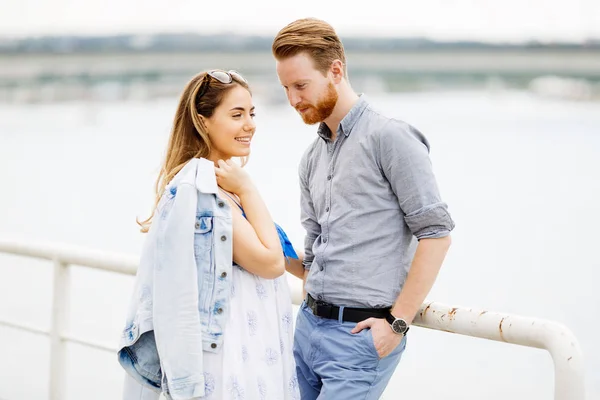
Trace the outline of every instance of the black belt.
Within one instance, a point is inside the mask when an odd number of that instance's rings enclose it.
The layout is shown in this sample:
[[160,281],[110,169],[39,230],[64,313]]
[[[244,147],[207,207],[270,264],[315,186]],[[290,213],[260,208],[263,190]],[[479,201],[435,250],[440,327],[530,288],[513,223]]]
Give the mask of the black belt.
[[[390,308],[358,308],[344,307],[343,312],[342,321],[347,322],[353,322],[357,323],[372,317],[375,318],[385,318],[390,312]],[[316,300],[308,293],[306,301],[308,307],[311,309],[314,315],[325,318],[338,320],[341,307],[318,300]]]

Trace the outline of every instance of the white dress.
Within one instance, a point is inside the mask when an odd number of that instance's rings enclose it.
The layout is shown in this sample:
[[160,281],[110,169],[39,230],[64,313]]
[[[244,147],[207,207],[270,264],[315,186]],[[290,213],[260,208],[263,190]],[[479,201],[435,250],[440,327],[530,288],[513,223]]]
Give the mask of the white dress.
[[[261,278],[248,272],[235,264],[232,270],[230,316],[223,335],[224,342],[219,353],[204,352],[205,396],[202,400],[300,400],[300,396],[292,350],[293,336],[292,310],[288,283],[285,275],[273,280]],[[123,395],[123,400],[159,400],[159,394],[149,389],[143,387],[126,373]]]
[[[271,280],[259,277],[234,264],[232,269],[230,307],[229,318],[224,328],[222,349],[219,353],[203,352],[203,364],[205,383],[205,395],[202,400],[300,400],[300,395],[293,354],[293,316],[290,292],[286,275]],[[124,389],[124,400],[156,400],[158,394],[142,387],[130,377],[126,377]],[[276,224],[279,236],[286,256],[297,257],[284,231]],[[244,216],[243,208],[239,206]]]
[[205,390],[204,400],[299,400],[300,396],[292,349],[293,341],[293,316],[288,283],[285,275],[275,279],[264,279],[248,272],[235,264],[232,271],[230,310],[230,316],[223,335],[223,345],[219,353],[204,352]]

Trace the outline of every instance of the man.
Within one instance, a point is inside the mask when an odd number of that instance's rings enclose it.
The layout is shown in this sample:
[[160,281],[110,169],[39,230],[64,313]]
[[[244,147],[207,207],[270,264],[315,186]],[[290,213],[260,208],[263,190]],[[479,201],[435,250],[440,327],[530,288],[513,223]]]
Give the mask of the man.
[[315,19],[300,19],[286,26],[277,34],[272,46],[278,76],[290,102],[307,124],[319,124],[318,137],[305,152],[299,167],[302,225],[306,229],[304,287],[307,295],[298,315],[295,334],[294,351],[302,399],[378,399],[383,392],[405,349],[408,328],[433,284],[450,245],[450,234],[454,224],[439,193],[429,158],[429,144],[421,133],[406,123],[383,116],[373,109],[364,95],[356,95],[348,80],[344,48],[334,29],[326,22]]

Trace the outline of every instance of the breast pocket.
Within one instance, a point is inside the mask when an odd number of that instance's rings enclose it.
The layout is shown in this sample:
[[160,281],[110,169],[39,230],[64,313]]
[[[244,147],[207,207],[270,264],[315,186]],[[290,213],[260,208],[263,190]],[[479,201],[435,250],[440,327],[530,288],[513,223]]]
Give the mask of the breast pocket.
[[200,216],[196,218],[195,226],[194,245],[197,260],[203,259],[207,252],[211,252],[210,251],[212,247],[213,229],[213,216]]

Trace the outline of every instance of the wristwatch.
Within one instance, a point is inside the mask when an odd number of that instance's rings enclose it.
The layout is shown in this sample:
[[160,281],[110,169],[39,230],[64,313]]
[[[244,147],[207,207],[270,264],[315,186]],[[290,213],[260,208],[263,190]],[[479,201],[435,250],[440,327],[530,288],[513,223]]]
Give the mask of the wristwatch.
[[397,334],[404,335],[408,332],[409,328],[409,327],[407,323],[404,319],[394,317],[390,311],[386,317],[386,319],[391,326],[391,329]]

